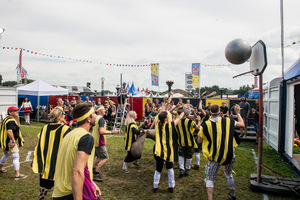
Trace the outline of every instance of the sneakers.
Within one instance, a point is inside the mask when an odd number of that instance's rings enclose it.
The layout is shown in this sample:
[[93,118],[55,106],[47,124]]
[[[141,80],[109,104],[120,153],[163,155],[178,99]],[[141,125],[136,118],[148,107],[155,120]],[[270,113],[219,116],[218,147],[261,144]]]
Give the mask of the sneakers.
[[140,164],[136,163],[134,163],[132,164],[139,168],[141,167]]
[[8,171],[6,169],[2,169],[1,168],[0,173],[4,173]]
[[130,173],[129,172],[127,169],[123,169],[122,167],[122,172],[126,174]]
[[174,188],[168,188],[168,192],[171,193],[173,193],[174,192]]
[[20,174],[18,175],[20,176],[15,176],[15,178],[13,179],[18,180],[23,179],[27,177],[26,175]]
[[94,182],[95,181],[102,182],[103,180],[100,175],[99,172],[98,174],[94,174],[93,177]]
[[236,196],[231,194],[232,193],[228,193],[228,198],[232,200],[236,200]]
[[184,173],[185,176],[188,176],[189,175],[189,171],[191,170],[187,169],[186,169]]
[[191,168],[195,170],[199,170],[200,168],[200,166],[198,165],[192,165],[192,167]]
[[157,193],[158,192],[158,188],[154,188],[152,189],[153,193]]
[[184,174],[184,170],[180,169],[179,178],[182,178]]

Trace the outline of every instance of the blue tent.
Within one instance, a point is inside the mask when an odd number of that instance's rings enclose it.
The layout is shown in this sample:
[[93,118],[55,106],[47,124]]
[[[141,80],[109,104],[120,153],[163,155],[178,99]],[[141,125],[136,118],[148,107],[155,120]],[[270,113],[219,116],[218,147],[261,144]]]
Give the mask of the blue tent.
[[291,79],[292,78],[296,77],[300,75],[300,59],[298,59],[286,72],[284,75],[284,79],[287,80]]
[[129,93],[135,95],[139,93],[139,92],[135,87],[133,83],[132,84],[130,90],[129,88]]

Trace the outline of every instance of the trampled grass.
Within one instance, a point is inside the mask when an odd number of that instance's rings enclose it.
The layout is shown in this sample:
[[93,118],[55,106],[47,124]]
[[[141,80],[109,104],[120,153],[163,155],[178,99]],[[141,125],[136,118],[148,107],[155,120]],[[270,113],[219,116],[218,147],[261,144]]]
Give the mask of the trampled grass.
[[[206,190],[203,180],[205,177],[204,169],[206,161],[202,154],[201,159],[200,170],[192,170],[189,176],[178,179],[179,170],[175,169],[175,175],[176,185],[173,195],[167,192],[168,185],[167,172],[166,168],[163,169],[161,176],[158,193],[152,193],[153,182],[153,178],[155,167],[155,161],[152,153],[154,143],[152,140],[146,139],[144,146],[142,157],[139,161],[141,168],[137,168],[131,164],[128,166],[129,174],[122,173],[121,169],[126,153],[124,149],[124,139],[121,134],[107,137],[107,147],[110,159],[107,164],[103,167],[102,174],[103,182],[97,183],[103,193],[101,199],[184,199],[207,199]],[[26,174],[28,178],[17,181],[13,180],[14,174],[11,157],[9,158],[4,166],[9,172],[0,175],[0,199],[37,199],[39,191],[39,175],[33,173],[30,167],[30,161],[24,162],[29,151],[33,151],[37,141],[36,135],[44,123],[34,123],[30,126],[20,126],[25,140],[25,145],[20,150],[21,173]],[[257,153],[257,147],[250,142],[244,141],[236,150],[237,158],[234,169],[235,173],[234,175],[237,199],[263,199],[263,194],[251,191],[249,178],[251,174],[256,174],[257,169],[252,151],[252,149]],[[274,170],[289,178],[296,178],[290,168],[276,152],[264,142],[263,155],[263,163]],[[217,178],[215,182],[214,199],[227,199],[228,190],[227,181],[224,175],[223,168],[220,168]],[[279,197],[268,194],[269,200],[286,199],[297,199],[290,197]],[[262,174],[271,175],[266,171],[262,169]],[[51,199],[51,192],[49,192],[46,199]],[[195,162],[193,158],[192,165]],[[1,152],[0,156],[4,155]]]

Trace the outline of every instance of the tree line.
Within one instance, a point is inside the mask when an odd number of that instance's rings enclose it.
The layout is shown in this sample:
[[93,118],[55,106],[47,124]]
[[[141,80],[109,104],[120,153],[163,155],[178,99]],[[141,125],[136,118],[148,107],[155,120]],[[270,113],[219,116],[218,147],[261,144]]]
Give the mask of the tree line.
[[[247,85],[240,86],[239,89],[231,90],[233,89],[219,87],[218,85],[208,86],[202,87],[200,88],[200,92],[201,94],[205,92],[206,90],[206,95],[207,95],[215,91],[217,96],[221,94],[221,89],[225,89],[223,91],[223,95],[229,94],[230,95],[236,95],[238,94],[243,95],[248,91],[254,88],[254,85],[251,85],[251,87],[248,83]],[[8,81],[2,82],[2,75],[0,75],[0,85],[10,87],[18,85],[16,81]],[[192,96],[197,96],[198,91],[199,93],[199,88],[194,88],[196,89],[191,91],[188,93]],[[168,90],[161,92],[159,92],[160,95],[164,95],[168,93]],[[27,79],[27,83],[30,83],[34,81],[35,80],[29,79]],[[105,90],[104,94],[110,93],[110,91],[109,90]],[[26,83],[25,82],[25,79],[22,79],[22,84]],[[152,93],[156,94],[158,92],[156,91],[152,91]]]

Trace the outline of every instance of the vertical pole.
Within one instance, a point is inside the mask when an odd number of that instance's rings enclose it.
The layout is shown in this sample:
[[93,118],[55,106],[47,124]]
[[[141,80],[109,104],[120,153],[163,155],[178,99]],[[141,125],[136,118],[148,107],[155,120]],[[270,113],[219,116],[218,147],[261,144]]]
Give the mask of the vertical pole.
[[200,68],[201,70],[201,64],[200,62],[199,71],[199,100],[201,98],[200,89],[200,82],[201,72]]
[[160,78],[159,73],[159,63],[158,66],[158,94],[159,92],[159,82]]
[[120,75],[120,92],[119,90],[120,98],[121,103],[120,101],[121,106],[122,104],[122,72]]
[[283,19],[283,0],[280,0],[280,10],[281,26],[281,49],[282,65],[282,80],[284,80],[284,26],[283,22],[284,24]]
[[39,122],[39,114],[40,106],[39,108],[40,102],[40,98],[39,94],[40,95],[38,90],[38,94],[37,99],[38,97],[37,102],[37,108],[38,106],[37,113],[37,122]]
[[263,129],[263,76],[261,73],[259,76],[259,138],[258,151],[258,155],[257,172],[257,182],[260,183],[261,183],[261,172],[262,154],[262,145],[263,139],[262,141]]

